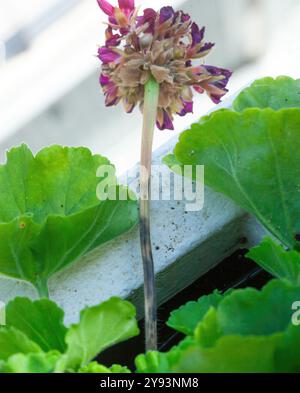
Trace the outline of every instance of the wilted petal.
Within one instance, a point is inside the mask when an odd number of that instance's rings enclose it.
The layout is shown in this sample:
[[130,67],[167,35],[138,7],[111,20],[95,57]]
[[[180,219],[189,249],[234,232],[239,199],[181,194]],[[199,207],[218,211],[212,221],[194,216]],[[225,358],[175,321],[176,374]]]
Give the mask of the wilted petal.
[[133,109],[134,109],[135,105],[134,103],[129,102],[127,98],[126,97],[123,101],[124,108],[127,114],[128,113],[132,113]]
[[[122,28],[128,28],[128,24],[129,24],[128,18],[125,12],[119,8],[117,6],[114,11],[114,15],[118,26]],[[127,30],[126,31],[127,33]]]
[[172,83],[173,81],[173,79],[168,68],[164,67],[156,66],[157,65],[152,65],[150,68],[152,74],[158,83],[163,83],[164,81],[168,83]]
[[196,46],[196,45],[200,44],[204,37],[205,29],[205,27],[204,27],[200,30],[197,24],[195,23],[193,23],[191,28],[192,42],[192,47]]
[[97,0],[99,6],[104,13],[109,16],[112,16],[114,12],[114,8],[108,1],[104,0]]
[[221,69],[217,67],[208,65],[204,65],[203,67],[209,74],[214,75],[221,75],[222,73],[222,69]]
[[210,43],[205,43],[201,48],[199,51],[199,53],[201,53],[206,52],[211,50],[215,45],[216,44],[212,43],[208,42]]
[[208,89],[213,102],[218,103],[221,101],[222,96],[224,96],[228,91],[226,88],[227,85],[230,77],[231,77],[232,73],[231,71],[225,69],[212,66],[205,66],[207,65],[203,66],[206,70],[208,72],[212,75],[213,75],[215,80],[211,82],[208,81],[208,85],[209,87]]
[[135,8],[135,1],[133,0],[118,0],[119,6],[121,10],[126,12],[127,13],[131,13]]
[[102,74],[101,73],[99,81],[102,87],[106,86],[110,83],[110,79],[109,77]]
[[157,127],[161,130],[167,129],[172,130],[174,130],[174,128],[172,120],[167,112],[168,111],[163,110],[163,115],[161,120],[160,118],[157,122]]
[[112,50],[112,49],[105,47],[101,47],[98,51],[98,56],[101,61],[105,64],[113,62],[120,58],[120,55]]
[[120,98],[119,96],[118,98],[118,87],[112,83],[111,83],[106,93],[105,105],[107,106],[111,106],[115,105],[119,102]]
[[189,102],[185,101],[183,101],[183,108],[180,113],[179,111],[178,113],[180,116],[184,116],[188,113],[193,113],[193,101]]
[[173,7],[169,6],[161,8],[159,16],[159,23],[162,24],[168,20],[171,20],[169,19],[174,18],[175,13]]
[[181,92],[181,96],[183,100],[188,102],[191,101],[192,101],[193,95],[192,90],[190,86],[184,86],[184,87]]
[[232,71],[225,69],[219,69],[221,70],[221,74],[222,74],[224,78],[216,83],[221,86],[226,87],[228,83],[230,78],[232,75]]
[[196,91],[200,94],[203,94],[205,90],[201,87],[196,85],[193,86],[195,91]]
[[187,14],[183,12],[181,12],[181,20],[183,23],[189,21],[191,19],[189,14]]
[[125,87],[138,87],[140,82],[142,71],[133,67],[127,65],[120,68],[119,75],[122,80]]
[[156,21],[157,12],[154,10],[150,8],[148,8],[144,10],[144,12],[143,16],[138,17],[137,27],[139,28],[147,23],[149,27],[148,28],[145,32],[145,33],[149,33],[153,34],[154,33],[155,19]]
[[114,34],[112,29],[109,25],[105,32],[106,41],[105,44],[107,47],[112,46],[118,46],[122,37],[118,34]]
[[217,104],[221,102],[221,98],[229,91],[222,85],[223,86],[218,86],[219,81],[210,83],[209,80],[204,82],[201,85],[207,93],[211,99],[215,104]]

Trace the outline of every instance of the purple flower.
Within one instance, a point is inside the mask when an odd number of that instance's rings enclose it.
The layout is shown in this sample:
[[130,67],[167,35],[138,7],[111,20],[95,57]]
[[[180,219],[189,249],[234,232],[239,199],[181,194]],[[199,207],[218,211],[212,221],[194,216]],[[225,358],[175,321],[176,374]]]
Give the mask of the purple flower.
[[139,16],[133,0],[118,0],[119,7],[115,7],[105,0],[97,0],[100,7],[108,17],[108,25],[105,45],[99,49],[98,56],[102,63],[100,82],[106,98],[105,102],[107,106],[115,105],[122,102],[126,112],[130,113],[137,106],[143,106],[145,84],[152,76],[160,85],[160,94],[157,115],[157,127],[162,130],[167,129],[173,130],[173,115],[183,116],[193,112],[193,95],[195,91],[202,95],[205,91],[214,103],[219,103],[221,99],[228,91],[226,87],[231,75],[230,71],[213,66],[203,65],[193,65],[194,61],[204,58],[211,50],[214,44],[204,41],[205,28],[200,28],[191,20],[190,16],[182,11],[175,12],[171,6],[163,7],[158,11],[148,8]]

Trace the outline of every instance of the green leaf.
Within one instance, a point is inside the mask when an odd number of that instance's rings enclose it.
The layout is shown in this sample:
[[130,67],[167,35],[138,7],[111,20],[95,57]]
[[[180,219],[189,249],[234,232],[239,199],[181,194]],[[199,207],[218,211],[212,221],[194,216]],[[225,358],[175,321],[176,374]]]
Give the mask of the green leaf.
[[292,284],[296,286],[300,286],[300,253],[296,251],[292,250],[286,251],[281,245],[277,244],[270,238],[265,238],[259,245],[253,248],[248,252],[247,256],[253,260],[263,268],[274,276],[281,279],[285,279],[289,280]]
[[56,351],[52,351],[48,353],[33,353],[25,355],[26,354],[17,354],[10,357],[6,363],[2,367],[2,372],[7,373],[50,373],[54,372],[55,365],[61,354]]
[[300,373],[300,350],[299,352],[300,344],[300,326],[292,326],[291,324],[285,333],[282,341],[279,345],[275,353],[275,358],[276,372],[280,372],[282,373],[287,372]]
[[40,346],[44,352],[55,350],[62,352],[66,350],[65,336],[68,329],[63,324],[64,312],[53,302],[47,299],[44,299],[33,301],[27,298],[16,298],[6,305],[6,322],[8,326],[11,326],[21,331],[31,340]]
[[274,372],[275,368],[274,363],[274,355],[276,347],[282,338],[282,333],[267,337],[251,337],[229,336],[223,337],[218,341],[214,347],[208,348],[203,348],[198,344],[191,346],[181,353],[181,355],[177,361],[171,365],[172,371],[178,373],[234,373],[265,373]]
[[24,354],[41,352],[41,348],[37,344],[31,340],[22,332],[12,327],[1,327],[0,332],[0,359],[5,361],[11,356],[17,353],[21,353]]
[[111,373],[131,373],[131,371],[126,367],[116,364],[113,365],[109,368]]
[[172,348],[169,352],[165,352],[149,351],[145,354],[141,354],[136,357],[135,362],[136,367],[138,373],[171,373],[171,365],[177,363],[182,355],[186,349],[195,344],[195,340],[192,336],[188,336],[181,341],[178,345]]
[[179,309],[172,312],[168,321],[167,320],[167,325],[172,328],[187,335],[193,335],[196,327],[201,320],[205,315],[211,306],[216,307],[222,299],[223,297],[219,291],[215,291],[214,293],[206,296],[202,296],[198,301],[192,301],[180,307]]
[[284,108],[300,108],[300,80],[295,80],[286,76],[281,76],[275,79],[268,77],[255,81],[250,87],[243,90],[234,101],[233,105],[233,109],[239,112],[249,108],[262,108],[260,109],[270,108],[276,110]]
[[182,165],[205,165],[205,183],[218,192],[222,192],[247,211],[255,215],[268,230],[283,243],[290,248],[300,246],[295,237],[300,231],[300,157],[299,153],[300,147],[299,131],[300,127],[300,109],[284,109],[276,112],[272,110],[248,109],[241,113],[237,113],[227,110],[216,112],[199,124],[194,124],[191,129],[182,133],[174,151],[176,158]]
[[200,323],[197,326],[194,334],[197,341],[202,347],[210,347],[214,345],[217,339],[221,337],[223,333],[219,325],[218,316],[216,308],[211,307],[207,312]]
[[252,335],[248,336],[232,335],[220,337],[213,345],[204,347],[198,340],[191,337],[182,341],[178,346],[173,348],[168,353],[150,352],[144,355],[139,355],[136,359],[137,372],[144,373],[243,373],[300,372],[300,352],[294,349],[299,347],[300,331],[300,327],[295,327],[290,324],[285,332],[273,334],[268,336],[256,336]]
[[207,347],[214,345],[217,340],[222,336],[227,335],[252,335],[265,336],[280,332],[284,332],[291,321],[293,313],[292,306],[296,299],[300,299],[300,286],[296,287],[292,285],[287,281],[272,280],[260,291],[253,288],[240,289],[231,291],[222,296],[217,292],[209,296],[202,297],[196,302],[190,302],[173,312],[168,325],[188,335],[194,335],[196,339],[202,346]]
[[[171,171],[178,175],[183,176],[185,176],[184,171],[183,165],[177,160],[174,154],[169,154],[163,158],[163,163],[167,165]],[[191,174],[190,172],[189,175]]]
[[[116,184],[114,169],[106,158],[94,155],[86,148],[71,148],[56,146],[43,149],[34,157],[27,146],[23,145],[8,151],[7,156],[7,164],[0,166],[0,272],[5,275],[30,282],[38,289],[41,295],[47,295],[47,281],[53,274],[74,262],[94,248],[130,229],[137,221],[137,208],[135,200],[124,200],[120,197],[115,200],[98,200],[96,190],[101,180],[107,189]],[[97,170],[109,164],[113,175],[97,177]],[[117,195],[122,192],[126,195],[127,189],[117,186]]]
[[217,309],[219,327],[223,335],[253,335],[264,336],[271,335],[278,332],[284,332],[287,328],[291,321],[293,312],[292,305],[295,301],[300,298],[300,287],[294,287],[285,281],[276,280],[272,280],[260,291],[250,288],[235,290],[220,303]]
[[170,366],[169,362],[168,355],[167,353],[162,353],[155,351],[150,351],[145,354],[141,354],[136,357],[135,362],[138,374],[139,373],[169,373],[170,371]]
[[[51,372],[45,370],[50,370],[57,372],[75,372],[81,368],[80,372],[105,372],[124,373],[130,370],[115,364],[110,368],[89,362],[102,351],[115,344],[138,334],[139,330],[137,325],[135,308],[131,303],[117,298],[113,298],[96,306],[87,308],[81,312],[80,322],[67,329],[63,324],[64,313],[55,303],[47,299],[43,299],[35,301],[25,298],[16,298],[7,305],[7,327],[0,329],[0,359],[8,362],[1,362],[2,369],[9,370],[3,372],[20,372],[16,370],[29,370],[23,372]],[[37,352],[40,356],[30,356]],[[24,354],[29,356],[18,356]]]
[[96,362],[92,362],[87,365],[79,369],[78,373],[126,373],[130,373],[130,370],[126,367],[125,367],[118,365],[114,365],[109,368],[102,365]]
[[117,298],[111,298],[111,299],[96,306],[85,309],[81,313],[79,323],[70,327],[68,331],[65,339],[68,347],[65,354],[63,367],[74,369],[85,366],[101,352],[107,348],[132,337],[138,335],[139,331],[136,320],[136,312],[134,306],[130,303]]

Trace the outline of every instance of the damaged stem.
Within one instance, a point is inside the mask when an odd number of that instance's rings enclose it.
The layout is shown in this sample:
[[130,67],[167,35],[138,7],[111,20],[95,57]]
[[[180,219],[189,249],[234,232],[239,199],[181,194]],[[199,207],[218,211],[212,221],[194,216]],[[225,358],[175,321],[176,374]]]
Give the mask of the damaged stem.
[[151,242],[150,223],[150,210],[151,188],[151,171],[152,155],[153,135],[156,122],[159,93],[159,85],[152,77],[145,86],[143,113],[143,126],[141,152],[140,185],[140,237],[141,251],[143,263],[144,275],[144,291],[145,313],[145,319],[146,351],[157,350],[157,310],[156,299],[155,276]]

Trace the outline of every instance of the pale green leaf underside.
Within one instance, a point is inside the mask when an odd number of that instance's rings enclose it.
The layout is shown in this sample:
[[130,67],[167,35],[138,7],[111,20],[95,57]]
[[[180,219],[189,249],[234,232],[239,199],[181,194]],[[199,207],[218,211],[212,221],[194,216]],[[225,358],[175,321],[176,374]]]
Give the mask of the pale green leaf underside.
[[300,127],[300,109],[285,109],[276,112],[272,110],[247,109],[240,114],[229,110],[214,113],[205,121],[200,124],[194,124],[191,129],[181,134],[179,143],[175,147],[174,153],[179,163],[187,165],[205,165],[205,181],[212,188],[225,194],[246,210],[256,216],[268,230],[285,244],[291,247],[298,246],[295,237],[300,231],[300,157],[299,153],[300,145],[299,131]]
[[296,286],[300,286],[300,253],[294,250],[286,251],[281,245],[277,244],[270,238],[265,238],[259,245],[253,248],[248,252],[247,256],[259,264],[262,268],[270,273],[274,276],[281,279],[285,279],[289,280],[292,284]]
[[136,320],[136,312],[134,306],[130,303],[114,297],[109,300],[102,303],[98,306],[91,307],[86,309],[81,312],[79,324],[71,326],[66,335],[67,350],[65,356],[65,360],[66,368],[73,368],[82,367],[86,365],[99,353],[105,349],[129,338],[137,335],[139,331]]
[[23,145],[9,151],[7,155],[7,163],[0,168],[0,273],[15,278],[29,281],[39,289],[45,287],[48,278],[99,245],[117,236],[130,229],[137,222],[137,211],[136,200],[112,200],[98,201],[96,194],[96,189],[99,182],[104,179],[96,176],[97,169],[102,165],[110,165],[108,160],[98,155],[93,156],[87,148],[70,148],[58,146],[53,146],[42,150],[34,157],[27,146]]

